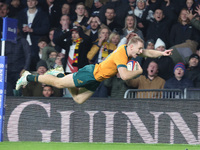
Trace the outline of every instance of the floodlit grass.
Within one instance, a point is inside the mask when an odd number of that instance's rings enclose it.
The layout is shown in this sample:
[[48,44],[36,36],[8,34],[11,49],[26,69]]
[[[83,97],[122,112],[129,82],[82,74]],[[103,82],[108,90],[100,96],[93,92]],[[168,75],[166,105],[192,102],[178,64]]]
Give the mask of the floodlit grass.
[[48,143],[38,142],[0,142],[0,150],[200,150],[200,145],[196,145],[176,144],[138,144],[130,143],[132,144],[122,143],[70,143],[52,142]]

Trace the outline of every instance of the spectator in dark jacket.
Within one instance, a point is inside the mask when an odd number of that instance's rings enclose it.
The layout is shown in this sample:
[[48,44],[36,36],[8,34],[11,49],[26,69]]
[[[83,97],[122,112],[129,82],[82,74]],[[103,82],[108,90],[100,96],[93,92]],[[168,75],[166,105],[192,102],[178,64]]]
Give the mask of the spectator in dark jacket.
[[167,48],[168,48],[169,44],[169,34],[170,28],[172,21],[171,19],[165,17],[164,13],[163,15],[163,10],[159,9],[156,9],[154,13],[154,17],[153,21],[149,23],[147,30],[146,40],[147,39],[153,39],[155,41],[159,38],[165,43]]
[[196,87],[200,88],[200,69],[198,65],[199,63],[199,56],[196,54],[192,54],[189,58],[189,63],[187,67],[186,66],[186,71],[185,76],[191,80],[193,81],[194,87]]
[[25,38],[24,38],[19,35],[17,37],[17,42],[15,43],[7,41],[6,40],[5,48],[6,46],[5,56],[7,56],[7,62],[8,66],[7,73],[7,95],[9,96],[13,96],[13,89],[15,89],[15,85],[20,76],[25,70],[29,70],[30,63],[31,57],[31,52],[30,47],[28,43]]
[[38,51],[39,53],[38,41],[41,36],[43,36],[48,35],[48,34],[50,27],[50,23],[48,18],[48,14],[36,7],[38,3],[38,0],[33,1],[31,0],[27,0],[27,2],[28,8],[25,9],[20,12],[18,16],[18,26],[22,35],[26,38],[29,43],[29,44],[31,47],[31,65],[30,67],[31,71],[35,71],[36,65],[39,60]]
[[51,28],[56,27],[60,26],[59,25],[59,21],[61,14],[61,8],[57,1],[55,0],[45,0],[45,2],[42,6],[42,8],[45,12],[49,13],[48,14],[50,22],[50,26]]
[[199,42],[200,40],[199,41],[199,37],[198,33],[199,34],[198,30],[196,30],[191,24],[190,26],[190,22],[187,16],[187,9],[182,9],[179,16],[178,21],[178,23],[173,25],[171,30],[170,33],[170,46],[172,46],[183,43],[187,40],[193,40],[197,42]]
[[180,62],[181,63],[177,63],[174,68],[174,77],[173,77],[166,81],[165,85],[164,86],[165,89],[179,89],[184,90],[185,88],[189,88],[193,87],[193,82],[189,79],[184,76],[185,70],[185,66],[184,64]]

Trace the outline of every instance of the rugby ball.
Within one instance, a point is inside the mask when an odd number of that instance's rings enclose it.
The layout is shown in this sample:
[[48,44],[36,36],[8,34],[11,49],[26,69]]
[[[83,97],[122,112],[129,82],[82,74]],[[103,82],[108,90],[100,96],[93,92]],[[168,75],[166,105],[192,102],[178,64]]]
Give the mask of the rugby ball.
[[131,61],[128,61],[127,66],[127,70],[131,71],[136,70],[137,70],[137,62],[133,60],[129,60]]

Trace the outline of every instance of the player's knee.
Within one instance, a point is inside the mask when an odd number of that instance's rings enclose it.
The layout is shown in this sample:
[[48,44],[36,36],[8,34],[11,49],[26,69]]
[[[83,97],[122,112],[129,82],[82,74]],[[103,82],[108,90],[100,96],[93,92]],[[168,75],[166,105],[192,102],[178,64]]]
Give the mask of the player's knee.
[[77,96],[76,96],[72,98],[74,99],[74,101],[79,104],[85,103],[83,102],[86,101],[82,99]]

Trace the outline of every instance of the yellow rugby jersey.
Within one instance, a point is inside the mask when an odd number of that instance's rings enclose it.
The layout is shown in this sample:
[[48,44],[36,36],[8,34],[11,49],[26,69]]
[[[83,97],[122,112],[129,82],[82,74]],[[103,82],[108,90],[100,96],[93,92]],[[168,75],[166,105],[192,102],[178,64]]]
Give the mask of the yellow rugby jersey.
[[118,71],[117,68],[122,67],[126,67],[128,60],[129,60],[127,52],[127,46],[124,44],[119,47],[107,57],[104,61],[99,64],[96,64],[94,70],[93,74],[94,74],[95,79],[100,82],[108,78],[112,77],[117,74]]

